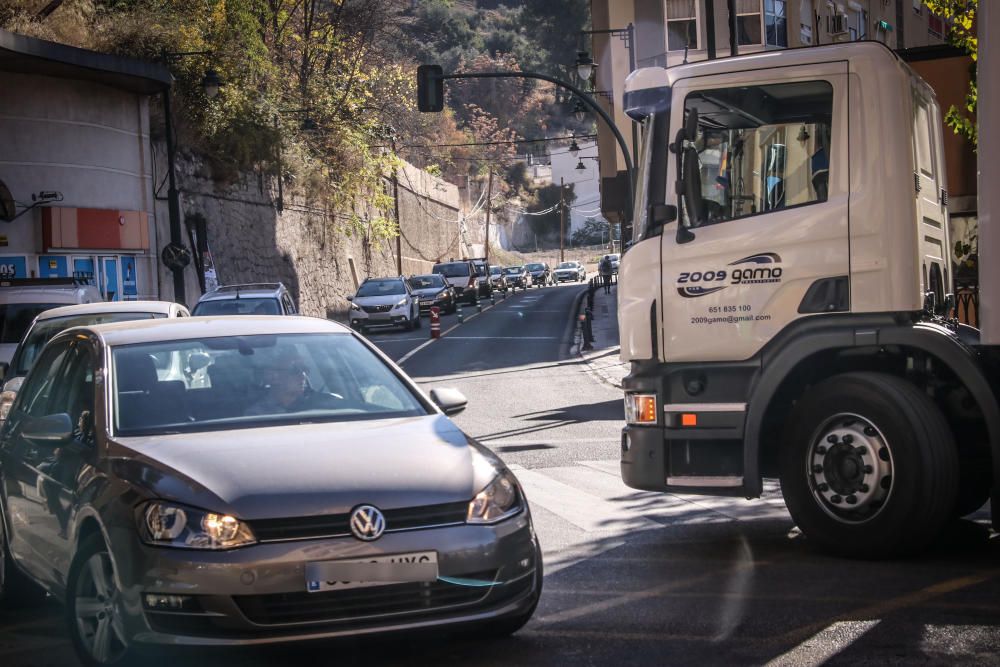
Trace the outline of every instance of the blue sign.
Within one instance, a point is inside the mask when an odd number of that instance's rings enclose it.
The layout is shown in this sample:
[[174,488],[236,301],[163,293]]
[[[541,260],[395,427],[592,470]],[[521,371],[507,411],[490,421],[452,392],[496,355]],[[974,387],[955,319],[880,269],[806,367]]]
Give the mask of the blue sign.
[[127,300],[133,300],[137,295],[136,261],[134,256],[122,256],[121,261],[123,281],[122,282],[122,293]]
[[39,256],[39,274],[40,278],[68,277],[68,265],[66,256],[54,255],[56,256]]
[[25,256],[0,256],[0,279],[27,278],[27,264]]

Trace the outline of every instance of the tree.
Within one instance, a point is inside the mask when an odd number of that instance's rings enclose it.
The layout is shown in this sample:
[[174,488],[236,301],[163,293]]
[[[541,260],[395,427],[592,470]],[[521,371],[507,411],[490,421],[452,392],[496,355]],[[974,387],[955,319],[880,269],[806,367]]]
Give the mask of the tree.
[[[564,204],[568,209],[576,199],[575,188],[572,184],[567,186],[561,186],[557,184],[551,184],[538,189],[533,193],[526,207],[527,212],[536,214],[525,216],[530,229],[540,240],[558,243],[560,226],[560,188],[564,188],[563,198]],[[567,209],[566,223],[568,228],[569,218]]]
[[975,18],[979,0],[925,0],[924,3],[930,11],[944,19],[950,25],[948,39],[951,44],[964,50],[971,56],[973,62],[970,69],[971,79],[969,90],[966,96],[964,111],[952,105],[946,114],[945,123],[957,133],[965,137],[975,146],[977,145],[976,123],[973,117],[976,113],[978,93],[977,84],[977,62],[978,41],[976,33]]

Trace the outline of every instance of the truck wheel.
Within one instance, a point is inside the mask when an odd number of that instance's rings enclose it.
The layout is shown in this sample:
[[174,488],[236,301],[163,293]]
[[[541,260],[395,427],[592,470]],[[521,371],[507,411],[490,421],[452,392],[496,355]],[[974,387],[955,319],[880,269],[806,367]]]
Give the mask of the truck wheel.
[[863,372],[834,376],[811,388],[797,405],[786,426],[780,461],[781,489],[790,514],[809,541],[830,552],[850,557],[879,558],[916,553],[928,545],[953,515],[959,480],[957,451],[952,434],[939,408],[918,387],[891,375]]

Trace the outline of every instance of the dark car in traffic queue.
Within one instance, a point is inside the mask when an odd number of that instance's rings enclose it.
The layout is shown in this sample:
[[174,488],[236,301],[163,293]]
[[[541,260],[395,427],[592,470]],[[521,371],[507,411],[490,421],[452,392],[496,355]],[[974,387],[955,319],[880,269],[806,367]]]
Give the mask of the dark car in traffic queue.
[[19,604],[46,591],[65,603],[68,634],[82,663],[94,666],[129,663],[142,645],[248,645],[407,630],[461,629],[492,637],[515,633],[535,611],[542,584],[541,554],[526,501],[516,478],[497,456],[458,429],[447,416],[463,410],[467,400],[454,389],[433,389],[429,397],[372,345],[342,325],[319,318],[233,317],[134,322],[75,328],[54,336],[29,374],[0,433],[0,560],[8,567],[0,585],[0,604]]
[[504,273],[509,286],[513,289],[520,287],[523,291],[529,287],[530,275],[526,270],[524,266],[510,266],[503,269]]
[[478,275],[474,266],[470,260],[453,260],[448,262],[439,262],[433,266],[432,273],[439,274],[452,286],[458,299],[462,300],[471,305],[478,303],[479,295]]
[[407,280],[412,292],[419,300],[420,314],[429,313],[432,307],[438,307],[442,313],[454,313],[457,308],[457,297],[454,290],[440,274],[429,274],[427,275],[412,276]]
[[545,263],[530,263],[525,265],[525,270],[529,273],[531,286],[537,286],[542,287],[554,284],[554,280],[548,265]]

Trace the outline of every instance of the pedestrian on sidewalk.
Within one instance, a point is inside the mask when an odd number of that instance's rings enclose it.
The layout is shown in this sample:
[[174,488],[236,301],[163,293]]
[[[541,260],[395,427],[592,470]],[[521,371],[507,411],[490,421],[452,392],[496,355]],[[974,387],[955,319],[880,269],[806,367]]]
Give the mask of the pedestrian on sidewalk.
[[605,294],[610,294],[613,269],[610,256],[606,255],[600,260],[598,268],[602,280]]

